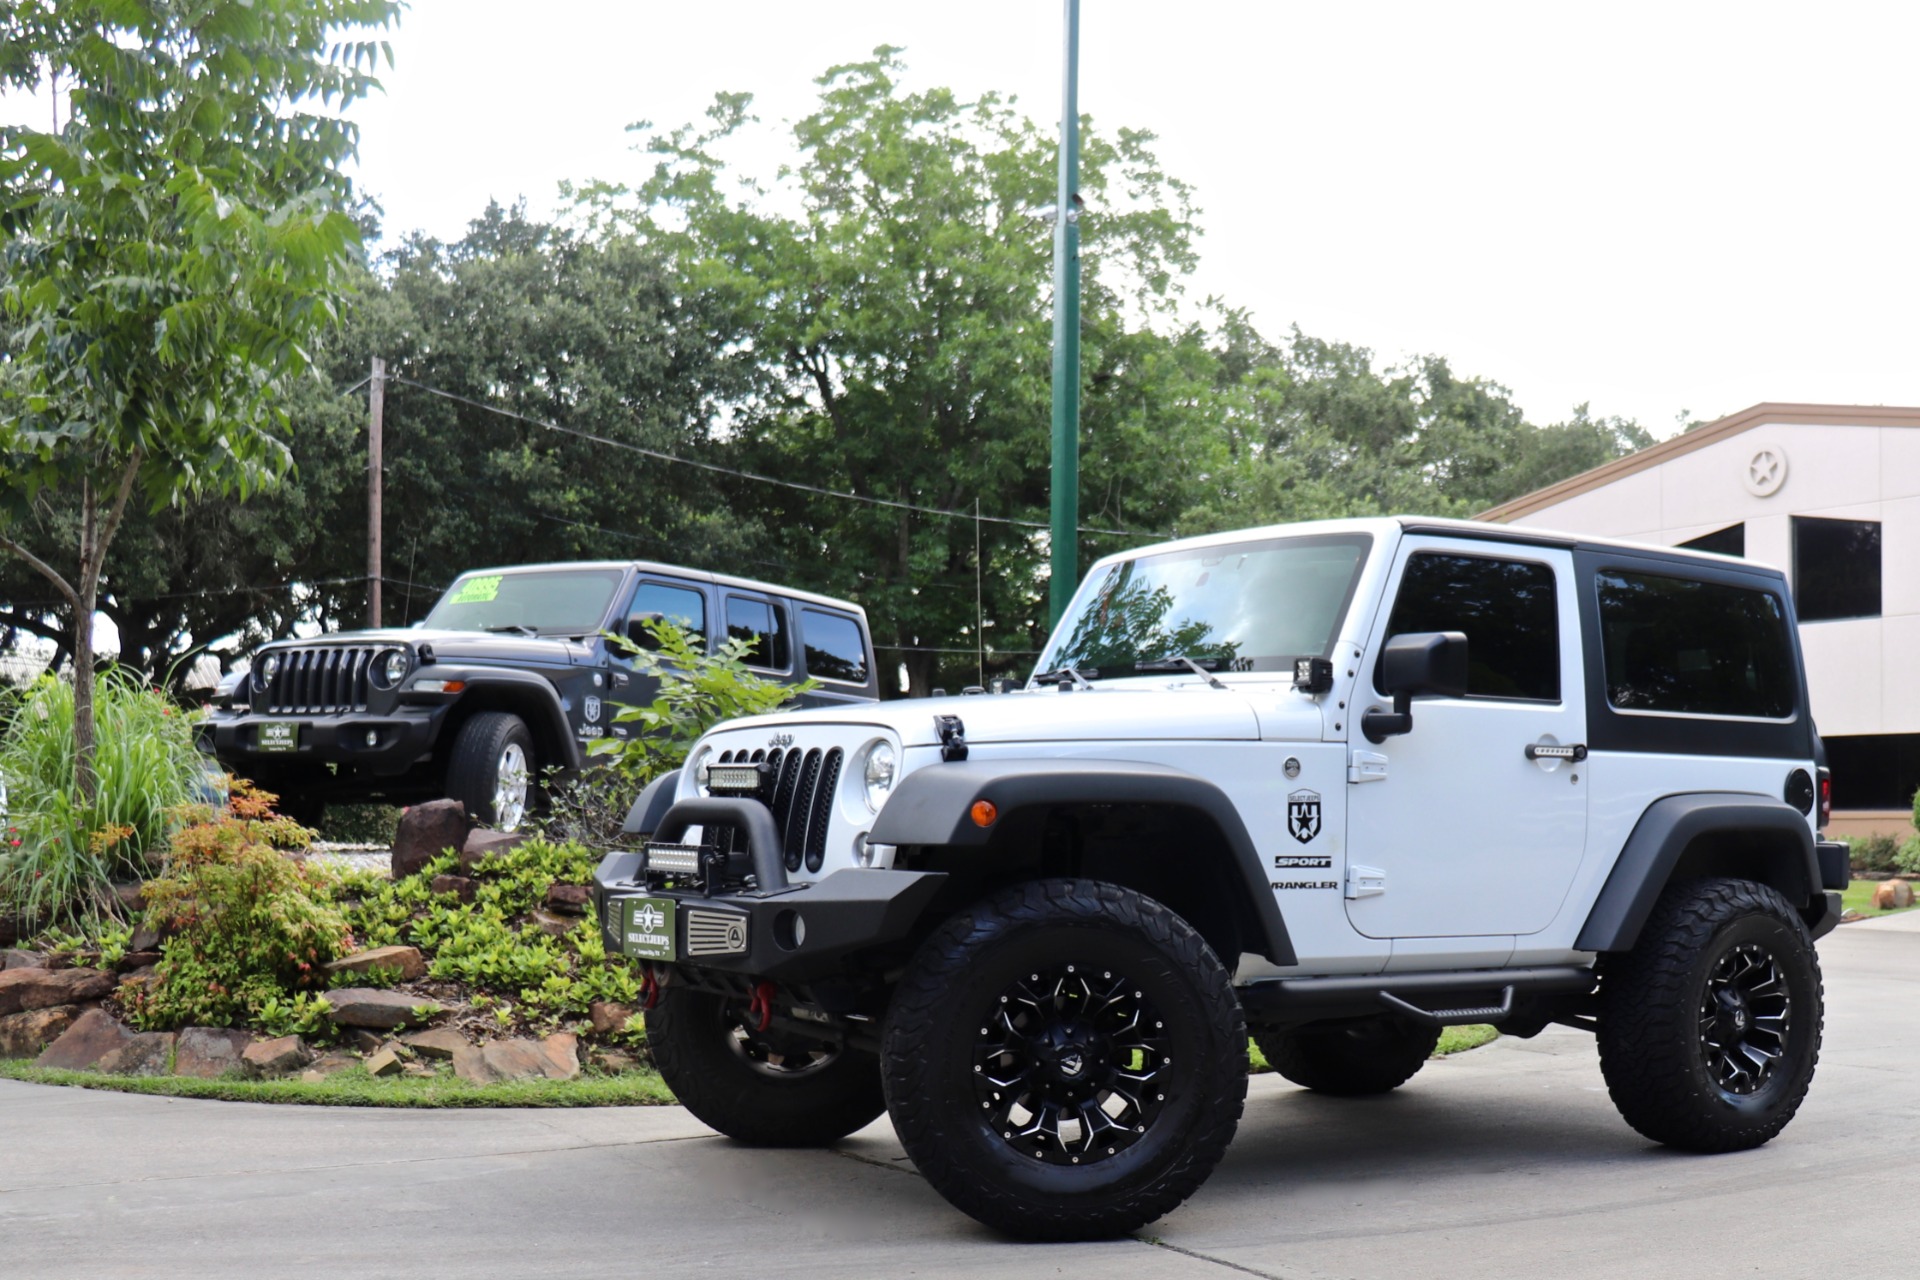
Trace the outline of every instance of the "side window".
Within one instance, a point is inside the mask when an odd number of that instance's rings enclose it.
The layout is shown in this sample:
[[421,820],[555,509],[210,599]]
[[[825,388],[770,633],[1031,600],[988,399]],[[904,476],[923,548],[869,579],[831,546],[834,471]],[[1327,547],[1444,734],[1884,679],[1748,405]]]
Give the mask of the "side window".
[[1560,648],[1554,574],[1550,566],[1529,562],[1421,551],[1409,557],[1389,622],[1387,635],[1448,631],[1460,631],[1468,637],[1468,697],[1557,701],[1560,697]]
[[748,641],[751,647],[745,657],[749,666],[785,671],[789,666],[788,647],[782,620],[783,610],[765,601],[729,595],[726,602],[726,624],[728,639]]
[[1621,570],[1602,570],[1595,575],[1609,703],[1618,710],[1784,720],[1794,714],[1797,684],[1783,601],[1771,591]]
[[810,609],[802,609],[803,643],[808,674],[817,678],[864,685],[868,679],[867,657],[859,625],[851,618]]
[[699,590],[656,582],[644,582],[638,587],[629,610],[629,637],[644,648],[653,649],[658,647],[651,635],[633,625],[642,619],[659,618],[672,622],[693,633],[696,649],[703,648],[707,629],[704,595]]

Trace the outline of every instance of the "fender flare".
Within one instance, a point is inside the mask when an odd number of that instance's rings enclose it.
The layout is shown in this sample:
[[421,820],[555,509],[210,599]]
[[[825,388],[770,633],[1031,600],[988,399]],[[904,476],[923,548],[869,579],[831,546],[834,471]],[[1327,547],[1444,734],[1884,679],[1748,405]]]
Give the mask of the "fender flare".
[[[508,689],[519,699],[530,700],[546,723],[543,727],[551,738],[561,744],[562,759],[556,762],[571,772],[583,768],[584,757],[554,686],[540,675],[505,668],[469,667],[437,663],[432,669],[436,678],[464,680],[467,686],[456,707],[465,702],[474,690]],[[516,707],[516,713],[526,717],[522,709]]]
[[1759,836],[1772,846],[1784,885],[1770,880],[1798,909],[1821,899],[1822,883],[1813,837],[1806,816],[1781,800],[1755,793],[1703,792],[1666,796],[1649,804],[1625,843],[1574,945],[1580,951],[1604,952],[1630,950],[1684,853],[1697,838],[1710,835]]
[[622,835],[650,835],[659,828],[660,823],[673,805],[681,770],[673,769],[656,777],[645,786],[630,808],[622,826]]
[[1166,765],[1127,761],[1028,758],[931,764],[906,776],[883,807],[868,837],[876,844],[980,847],[992,842],[998,822],[987,828],[978,827],[968,815],[976,800],[990,800],[1003,818],[1024,809],[1079,804],[1163,805],[1191,810],[1210,821],[1228,846],[1258,934],[1251,947],[1279,966],[1295,965],[1297,958],[1259,853],[1236,807],[1220,786]]

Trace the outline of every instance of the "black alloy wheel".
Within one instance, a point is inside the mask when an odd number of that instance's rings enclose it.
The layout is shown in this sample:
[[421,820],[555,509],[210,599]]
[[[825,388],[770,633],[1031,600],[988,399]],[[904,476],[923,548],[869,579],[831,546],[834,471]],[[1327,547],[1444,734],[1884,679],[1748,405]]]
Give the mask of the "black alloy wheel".
[[1778,958],[1759,942],[1745,942],[1721,955],[1710,972],[1700,1004],[1699,1022],[1702,1051],[1715,1084],[1730,1094],[1751,1095],[1762,1089],[1786,1055],[1792,1028],[1793,1001]]

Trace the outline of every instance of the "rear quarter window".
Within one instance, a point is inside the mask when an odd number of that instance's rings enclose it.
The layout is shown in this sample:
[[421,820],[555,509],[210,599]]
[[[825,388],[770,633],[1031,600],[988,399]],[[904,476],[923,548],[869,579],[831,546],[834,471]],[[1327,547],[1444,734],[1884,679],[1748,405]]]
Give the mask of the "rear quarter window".
[[870,678],[866,650],[860,626],[853,618],[804,608],[801,612],[801,626],[807,673],[813,677],[847,683],[864,685]]
[[1778,594],[1763,589],[1628,570],[1600,569],[1595,576],[1608,702],[1616,711],[1734,718],[1789,719],[1796,713],[1798,683],[1785,605]]

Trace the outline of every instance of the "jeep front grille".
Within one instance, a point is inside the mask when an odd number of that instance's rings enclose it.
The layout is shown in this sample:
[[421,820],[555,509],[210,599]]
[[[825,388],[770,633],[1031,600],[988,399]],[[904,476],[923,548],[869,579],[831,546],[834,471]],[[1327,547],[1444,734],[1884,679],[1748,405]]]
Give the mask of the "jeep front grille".
[[372,647],[321,646],[277,651],[281,664],[269,688],[253,697],[255,709],[275,713],[334,713],[365,710],[368,700],[370,663],[377,650]]
[[685,912],[686,928],[686,955],[701,956],[745,953],[747,949],[747,920],[745,916],[695,909]]
[[[798,871],[803,864],[811,872],[822,868],[831,813],[844,759],[843,749],[835,747],[823,751],[819,748],[723,751],[715,764],[763,764],[762,781],[757,797],[769,806],[782,837],[784,862],[789,871]],[[730,828],[724,844],[716,840],[717,847],[728,849],[743,847],[744,836]]]

